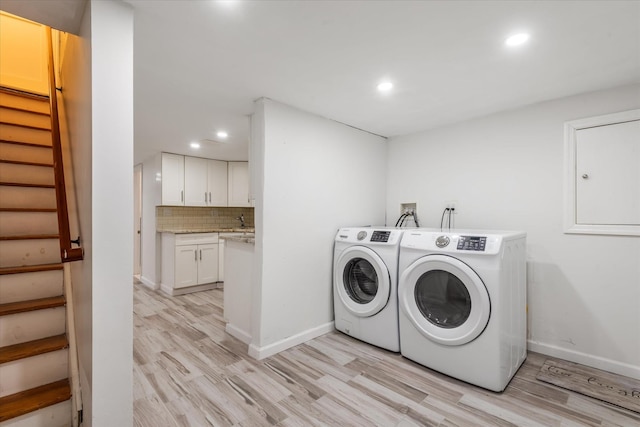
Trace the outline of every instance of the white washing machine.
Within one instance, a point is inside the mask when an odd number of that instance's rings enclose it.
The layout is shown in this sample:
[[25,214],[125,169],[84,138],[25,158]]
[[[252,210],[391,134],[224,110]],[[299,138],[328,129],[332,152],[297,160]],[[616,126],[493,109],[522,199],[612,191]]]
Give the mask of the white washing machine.
[[424,366],[469,383],[498,392],[503,391],[526,357],[526,234],[519,232],[491,231],[417,231],[405,231],[400,248],[398,296],[401,351],[402,355]]
[[334,266],[333,285],[335,324],[336,329],[348,335],[373,345],[395,352],[400,352],[398,319],[397,286],[399,245],[403,231],[397,229],[365,227],[361,228],[341,228],[336,235],[334,250]]

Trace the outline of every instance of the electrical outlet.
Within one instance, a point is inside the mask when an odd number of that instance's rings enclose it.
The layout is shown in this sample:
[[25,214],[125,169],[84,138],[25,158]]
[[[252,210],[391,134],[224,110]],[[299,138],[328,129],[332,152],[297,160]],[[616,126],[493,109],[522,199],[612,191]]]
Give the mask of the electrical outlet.
[[411,214],[416,213],[417,211],[416,207],[416,203],[402,203],[400,207],[400,213],[401,215],[406,213]]
[[452,209],[453,209],[455,213],[457,213],[459,212],[459,208],[458,203],[456,200],[448,200],[450,201],[445,201],[445,208]]

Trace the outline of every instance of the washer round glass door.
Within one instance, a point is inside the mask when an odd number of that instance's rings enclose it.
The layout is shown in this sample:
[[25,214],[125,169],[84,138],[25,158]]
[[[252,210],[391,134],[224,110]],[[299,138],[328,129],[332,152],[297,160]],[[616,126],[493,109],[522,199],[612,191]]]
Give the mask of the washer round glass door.
[[403,272],[399,282],[399,304],[414,326],[428,339],[444,345],[461,345],[472,341],[482,333],[488,323],[491,309],[489,294],[480,277],[468,265],[453,257],[442,255],[427,255],[415,261]]
[[388,269],[380,256],[367,247],[353,246],[343,251],[337,261],[334,273],[334,289],[345,307],[350,313],[360,317],[368,317],[376,314],[386,306],[390,296],[390,277]]

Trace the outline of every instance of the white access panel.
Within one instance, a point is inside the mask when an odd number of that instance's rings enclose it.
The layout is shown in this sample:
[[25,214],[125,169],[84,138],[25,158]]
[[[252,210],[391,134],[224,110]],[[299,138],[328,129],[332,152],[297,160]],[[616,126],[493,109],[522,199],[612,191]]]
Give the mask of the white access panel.
[[576,224],[627,225],[640,225],[640,120],[631,121],[576,130]]

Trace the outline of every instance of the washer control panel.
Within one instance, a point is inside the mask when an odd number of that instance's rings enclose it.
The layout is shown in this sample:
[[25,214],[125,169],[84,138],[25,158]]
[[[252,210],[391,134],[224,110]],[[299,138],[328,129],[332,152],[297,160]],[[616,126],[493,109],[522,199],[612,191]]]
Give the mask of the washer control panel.
[[483,236],[482,237],[478,236],[459,236],[457,247],[457,250],[476,251],[480,251],[484,252],[486,247],[486,242],[487,238]]
[[390,246],[395,245],[399,245],[403,233],[400,229],[386,228],[373,229],[369,227],[359,227],[355,228],[343,228],[339,229],[335,239],[336,242],[381,245]]
[[370,241],[373,242],[388,242],[389,240],[390,235],[390,231],[373,231]]

